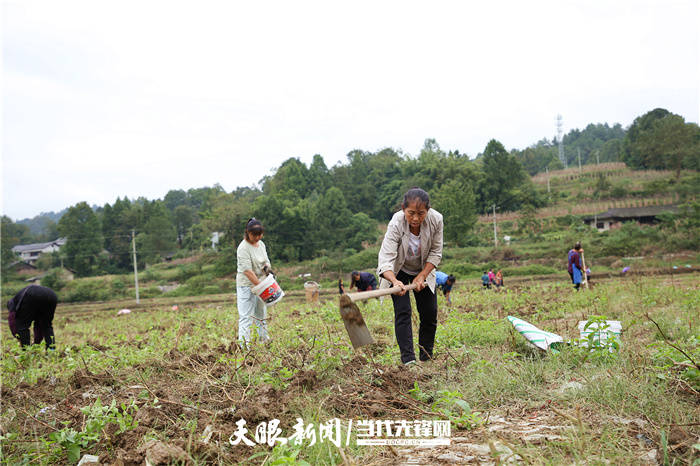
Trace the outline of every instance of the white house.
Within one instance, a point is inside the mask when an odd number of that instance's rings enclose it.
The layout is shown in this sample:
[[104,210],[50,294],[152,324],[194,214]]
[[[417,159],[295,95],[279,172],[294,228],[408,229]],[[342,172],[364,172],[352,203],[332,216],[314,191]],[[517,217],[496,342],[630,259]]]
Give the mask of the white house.
[[24,245],[18,245],[13,247],[12,250],[14,253],[18,254],[21,260],[33,265],[39,258],[42,254],[56,252],[66,243],[66,238],[59,238],[56,240],[45,243],[39,243]]

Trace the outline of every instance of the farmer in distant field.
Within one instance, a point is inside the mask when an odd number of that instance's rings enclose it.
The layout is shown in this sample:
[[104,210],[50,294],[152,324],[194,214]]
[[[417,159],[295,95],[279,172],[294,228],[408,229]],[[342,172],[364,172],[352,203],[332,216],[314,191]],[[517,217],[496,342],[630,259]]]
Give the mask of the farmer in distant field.
[[24,288],[8,301],[7,306],[9,312],[8,317],[8,322],[12,335],[18,339],[22,347],[30,345],[30,327],[34,322],[34,344],[39,344],[43,339],[47,349],[55,349],[55,338],[52,324],[57,303],[57,297],[53,289],[37,285],[31,285]]
[[583,251],[580,242],[577,242],[574,247],[574,248],[570,250],[568,254],[567,265],[567,269],[576,290],[579,290],[583,277],[583,269],[581,259],[581,252]]
[[373,290],[377,289],[377,282],[376,277],[372,274],[367,272],[363,272],[353,271],[351,274],[351,281],[350,290],[352,291],[355,286],[360,291],[366,291]]
[[412,188],[405,193],[401,210],[395,213],[389,223],[379,252],[377,273],[380,278],[379,288],[397,287],[401,291],[392,295],[395,319],[395,333],[401,355],[401,362],[406,365],[416,364],[412,330],[412,313],[410,297],[406,292],[405,285],[413,283],[417,285],[414,294],[420,319],[418,340],[419,346],[419,360],[426,361],[432,359],[437,323],[436,270],[441,260],[443,243],[443,216],[431,207],[428,193],[419,188]]
[[345,292],[344,286],[342,278],[339,278],[338,283],[339,294],[344,294]]
[[493,269],[489,269],[488,276],[490,284],[495,285],[496,285],[496,280],[495,275],[493,271]]
[[272,271],[265,245],[262,240],[264,233],[264,228],[259,220],[251,217],[246,225],[243,239],[237,249],[237,274],[236,278],[237,292],[237,304],[239,316],[238,335],[239,343],[243,346],[248,346],[251,340],[251,328],[254,323],[257,328],[258,338],[264,342],[270,341],[267,326],[266,304],[251,289],[258,284]]
[[440,271],[436,271],[436,284],[442,291],[449,304],[451,304],[451,300],[450,296],[451,290],[456,281],[456,277],[453,275],[449,275],[445,273]]
[[485,271],[484,270],[482,277],[481,275],[482,285],[483,287],[489,289],[491,288],[491,282],[488,273]]
[[502,271],[499,269],[496,274],[495,277],[495,279],[496,287],[499,288],[503,286],[503,278]]

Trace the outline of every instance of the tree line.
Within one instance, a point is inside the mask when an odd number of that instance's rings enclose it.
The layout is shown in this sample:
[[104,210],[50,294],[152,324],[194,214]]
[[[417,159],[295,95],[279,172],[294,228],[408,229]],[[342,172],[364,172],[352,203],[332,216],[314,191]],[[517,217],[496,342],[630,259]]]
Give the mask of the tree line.
[[[430,193],[433,205],[445,217],[445,240],[458,246],[478,243],[472,232],[478,215],[496,209],[501,212],[546,206],[547,198],[535,188],[529,177],[544,170],[563,168],[558,156],[558,141],[543,140],[523,150],[507,150],[498,140],[491,140],[474,160],[458,151],[444,151],[434,139],[427,139],[418,155],[410,156],[390,147],[374,152],[355,150],[348,153],[346,161],[329,168],[321,155],[316,154],[308,166],[296,158],[289,158],[272,174],[261,179],[257,186],[239,188],[229,193],[220,186],[170,191],[160,200],[118,198],[114,203],[94,208],[83,202],[69,208],[58,221],[44,220],[43,234],[67,237],[67,242],[51,265],[61,261],[80,275],[126,272],[132,267],[132,233],[135,240],[140,265],[159,261],[166,256],[211,248],[211,232],[220,232],[219,255],[223,271],[235,268],[235,248],[249,217],[257,217],[264,223],[269,252],[273,260],[286,262],[303,260],[339,252],[351,254],[376,241],[380,234],[377,225],[387,222],[400,205],[402,193],[417,185]],[[662,109],[655,109],[636,119],[626,131],[619,125],[589,125],[583,130],[572,130],[562,139],[569,163],[577,163],[580,150],[583,164],[621,160],[633,168],[700,169],[700,131],[697,124],[687,123],[679,116]],[[24,225],[2,216],[3,269],[12,261],[11,246],[40,238]]]

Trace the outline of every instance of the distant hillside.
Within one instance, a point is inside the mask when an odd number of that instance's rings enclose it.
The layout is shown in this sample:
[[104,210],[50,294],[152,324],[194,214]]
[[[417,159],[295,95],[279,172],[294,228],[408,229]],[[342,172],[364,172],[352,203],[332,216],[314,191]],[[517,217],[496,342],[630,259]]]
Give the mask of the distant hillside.
[[[683,171],[680,179],[676,180],[674,172],[667,170],[633,170],[621,162],[583,165],[580,169],[577,167],[540,173],[530,178],[540,193],[549,199],[548,205],[528,214],[538,218],[564,216],[569,214],[576,215],[593,214],[615,207],[637,207],[655,205],[666,205],[696,199],[700,196],[700,175],[693,171]],[[522,211],[496,212],[497,221],[515,220],[525,215]],[[493,216],[489,214],[478,216],[479,223],[488,223],[493,221]]]
[[43,212],[32,218],[26,218],[18,221],[15,223],[26,225],[29,229],[31,234],[36,236],[44,234],[46,231],[48,226],[58,223],[61,217],[67,212],[68,208],[66,208],[58,212]]

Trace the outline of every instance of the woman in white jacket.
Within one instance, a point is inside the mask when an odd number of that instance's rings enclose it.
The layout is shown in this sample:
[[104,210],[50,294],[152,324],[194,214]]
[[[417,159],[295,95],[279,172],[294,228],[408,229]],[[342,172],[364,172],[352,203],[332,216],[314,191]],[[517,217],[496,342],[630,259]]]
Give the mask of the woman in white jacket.
[[267,326],[266,304],[252,291],[253,287],[258,285],[266,276],[270,266],[265,244],[262,240],[264,229],[260,221],[252,217],[246,225],[244,237],[237,249],[237,274],[236,278],[237,292],[237,304],[239,316],[238,337],[241,346],[247,346],[251,339],[251,327],[255,322],[259,339],[263,342],[270,341]]
[[392,295],[395,318],[395,333],[401,354],[401,361],[405,364],[415,364],[411,318],[412,314],[410,298],[403,286],[412,283],[417,284],[414,294],[420,319],[418,340],[420,361],[426,361],[432,358],[437,321],[436,271],[442,257],[443,235],[443,219],[441,214],[430,207],[430,201],[427,192],[419,188],[412,188],[405,193],[402,205],[402,210],[394,214],[389,224],[379,253],[377,274],[381,277],[379,288],[400,287],[402,292]]

